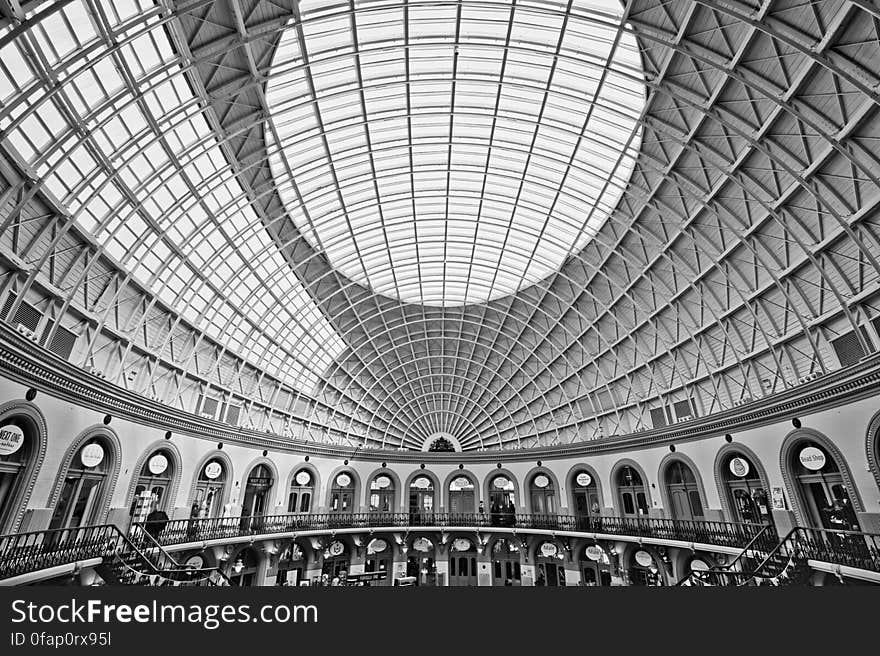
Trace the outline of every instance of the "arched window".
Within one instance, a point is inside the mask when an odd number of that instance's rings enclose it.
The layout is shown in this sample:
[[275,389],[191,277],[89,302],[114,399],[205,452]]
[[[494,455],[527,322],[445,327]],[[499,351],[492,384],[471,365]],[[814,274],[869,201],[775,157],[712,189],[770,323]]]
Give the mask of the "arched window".
[[535,553],[535,565],[536,571],[535,586],[561,587],[566,585],[566,579],[564,565],[564,554],[555,542],[549,540],[541,543],[537,546]]
[[174,474],[174,459],[167,449],[157,449],[144,462],[138,475],[131,504],[129,513],[136,522],[144,521],[147,515],[154,510],[160,510],[168,512],[170,507],[169,493]]
[[601,509],[597,485],[592,475],[587,470],[581,470],[574,473],[571,482],[572,497],[575,513],[578,518],[598,517],[601,513]]
[[539,473],[532,477],[530,484],[531,510],[533,514],[542,515],[551,515],[556,513],[556,505],[555,490],[552,480],[545,473]]
[[302,468],[294,476],[291,482],[288,501],[288,513],[307,513],[311,510],[314,493],[314,477],[308,469]]
[[38,444],[38,437],[30,420],[21,416],[14,416],[5,420],[3,426],[0,426],[0,534],[4,533],[10,526],[19,509],[16,503],[16,498],[23,485],[27,485],[26,476],[28,465],[36,455]]
[[453,587],[472,587],[477,585],[477,566],[476,549],[474,543],[468,538],[461,537],[453,539],[449,550],[449,585]]
[[70,528],[99,523],[105,518],[99,516],[105,495],[108,493],[108,475],[112,465],[109,446],[102,437],[94,437],[81,446],[78,450],[65,473],[64,482],[49,525],[49,529]]
[[[274,483],[273,471],[265,464],[259,464],[252,469],[247,477],[244,496],[242,504],[242,515],[245,519],[250,518],[255,521],[265,515],[271,502],[271,493]],[[259,524],[252,524],[252,528],[259,529]]]
[[616,481],[621,513],[626,516],[648,515],[647,493],[641,476],[638,471],[629,465],[624,465],[618,472]]
[[521,570],[520,547],[516,541],[500,538],[493,543],[492,557],[493,586],[512,586],[521,584]]
[[350,513],[354,512],[354,479],[353,475],[347,472],[340,472],[333,480],[331,491],[330,512],[339,513]]
[[451,481],[449,485],[449,513],[474,514],[476,510],[475,503],[475,487],[472,481],[466,476],[458,476]]
[[835,459],[818,441],[804,440],[794,446],[790,451],[790,470],[794,475],[794,481],[806,519],[813,526],[829,529],[861,531],[846,484]]
[[410,525],[418,525],[427,520],[434,512],[434,484],[431,478],[427,476],[418,476],[410,482],[409,497]]
[[721,475],[733,521],[747,523],[772,523],[768,493],[753,462],[744,454],[737,452],[731,452],[725,456],[721,463]]
[[197,482],[194,502],[199,505],[199,517],[218,517],[222,515],[222,511],[224,491],[228,477],[225,464],[220,459],[211,459],[202,467]]
[[335,578],[340,579],[340,582],[344,582],[347,577],[350,560],[349,552],[346,543],[340,540],[332,540],[325,550],[322,568],[322,578],[325,577],[328,583],[332,583]]
[[489,484],[490,520],[492,525],[505,526],[509,526],[515,524],[515,516],[516,508],[514,496],[515,488],[514,483],[506,475],[497,475],[491,479]]
[[670,510],[674,519],[687,520],[702,519],[704,515],[703,508],[696,479],[690,467],[684,462],[680,460],[674,460],[665,469],[665,482],[670,504]]
[[395,490],[393,480],[389,475],[381,474],[373,478],[370,485],[370,511],[388,513],[393,512],[395,501]]

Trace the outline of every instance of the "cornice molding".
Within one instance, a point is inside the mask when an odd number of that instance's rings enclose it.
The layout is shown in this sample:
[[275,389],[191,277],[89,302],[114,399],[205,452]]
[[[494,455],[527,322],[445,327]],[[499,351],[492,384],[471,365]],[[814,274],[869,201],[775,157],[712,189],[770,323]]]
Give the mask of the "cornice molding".
[[543,458],[579,457],[694,441],[735,433],[836,407],[878,394],[880,387],[880,354],[873,355],[852,366],[748,404],[672,426],[573,444],[526,449],[473,451],[449,453],[371,449],[357,449],[294,440],[266,432],[232,426],[171,407],[120,387],[65,361],[17,333],[0,321],[0,372],[9,379],[82,407],[144,425],[205,440],[228,443],[295,454],[377,461],[454,464],[493,461],[527,461]]

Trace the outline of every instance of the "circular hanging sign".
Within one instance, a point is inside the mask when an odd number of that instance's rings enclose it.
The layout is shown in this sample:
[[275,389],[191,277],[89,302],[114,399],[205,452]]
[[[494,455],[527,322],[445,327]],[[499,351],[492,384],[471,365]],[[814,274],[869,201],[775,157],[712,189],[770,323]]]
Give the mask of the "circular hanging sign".
[[413,543],[413,548],[418,551],[422,552],[426,552],[430,551],[433,546],[431,542],[426,538],[417,538]]
[[84,447],[80,454],[80,458],[83,465],[88,468],[94,467],[101,463],[104,457],[104,451],[100,444],[96,443],[92,443]]
[[351,481],[351,477],[348,474],[342,473],[337,476],[336,481],[337,486],[342,487],[346,487],[350,485]]
[[648,567],[653,564],[653,559],[651,555],[647,552],[643,550],[638,550],[634,556],[636,563],[643,567]]
[[799,457],[801,464],[806,468],[815,471],[821,470],[826,465],[826,455],[819,449],[812,446],[808,446],[801,450]]
[[540,547],[541,555],[547,557],[552,557],[556,556],[558,552],[558,548],[554,543],[550,542],[543,542]]
[[149,459],[148,466],[148,470],[154,475],[159,475],[166,471],[168,465],[168,461],[167,457],[161,454],[156,454]]
[[470,480],[465,477],[458,477],[452,481],[451,486],[450,484],[451,489],[466,489],[474,487]]
[[604,552],[601,547],[597,545],[589,545],[586,549],[586,555],[590,560],[595,561],[601,561]]
[[703,560],[698,558],[694,558],[690,563],[690,567],[692,571],[706,571],[710,569],[709,565]]
[[210,461],[205,467],[204,473],[207,479],[213,480],[217,479],[222,473],[222,465],[217,461]]
[[344,552],[345,548],[344,543],[337,541],[333,541],[330,545],[328,550],[331,557],[335,557],[340,555]]
[[303,486],[309,485],[311,481],[311,476],[309,472],[305,470],[302,470],[296,474],[295,481],[298,485]]
[[536,487],[541,488],[545,488],[549,485],[550,481],[546,475],[541,474],[536,476],[533,482]]
[[576,476],[576,481],[579,486],[586,487],[590,485],[592,481],[591,476],[586,472],[581,472]]
[[24,442],[24,433],[22,429],[13,424],[8,424],[0,428],[0,455],[8,455],[14,453],[20,449]]
[[730,471],[736,476],[741,478],[746,476],[750,472],[750,467],[748,461],[740,457],[733,457],[729,464]]
[[498,476],[500,477],[495,478],[493,482],[494,486],[499,489],[506,489],[510,483],[508,479],[502,476]]
[[367,553],[379,553],[384,551],[387,547],[387,543],[384,539],[376,538],[371,541],[368,545],[367,549]]
[[204,568],[205,564],[204,558],[200,554],[196,554],[191,556],[185,561],[184,566],[195,569],[200,569]]
[[390,487],[392,482],[388,476],[380,476],[374,479],[374,485],[376,488],[383,489]]
[[453,542],[453,550],[461,552],[469,550],[472,546],[471,541],[465,538],[456,538]]
[[419,477],[414,479],[411,485],[413,487],[421,489],[427,489],[432,487],[432,484],[429,478],[425,477]]

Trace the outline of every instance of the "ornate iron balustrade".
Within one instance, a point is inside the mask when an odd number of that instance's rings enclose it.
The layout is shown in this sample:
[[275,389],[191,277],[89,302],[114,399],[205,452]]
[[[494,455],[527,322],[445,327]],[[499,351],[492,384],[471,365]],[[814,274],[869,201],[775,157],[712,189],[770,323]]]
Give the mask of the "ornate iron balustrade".
[[691,520],[658,519],[643,517],[583,517],[562,515],[423,513],[332,513],[328,514],[290,514],[270,516],[213,518],[174,520],[169,522],[159,531],[145,524],[136,525],[146,531],[152,530],[159,543],[166,546],[185,543],[227,539],[243,536],[269,535],[305,531],[331,531],[339,529],[363,529],[390,527],[405,529],[420,528],[426,529],[459,527],[476,529],[485,528],[566,531],[670,540],[742,548],[765,529],[764,525]]

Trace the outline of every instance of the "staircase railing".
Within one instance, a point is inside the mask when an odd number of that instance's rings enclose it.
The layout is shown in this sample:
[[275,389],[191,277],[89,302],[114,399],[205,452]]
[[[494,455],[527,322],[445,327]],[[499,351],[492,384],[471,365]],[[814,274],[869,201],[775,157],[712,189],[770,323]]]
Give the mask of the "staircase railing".
[[714,580],[716,585],[724,585],[720,582],[733,572],[739,573],[747,559],[751,559],[758,554],[766,555],[781,543],[774,526],[768,524],[764,526],[732,561],[724,565],[711,568],[707,570],[692,570],[687,575],[677,582],[676,586],[709,585],[708,581]]
[[590,517],[559,515],[485,513],[481,514],[447,513],[329,513],[325,514],[291,514],[264,516],[223,517],[173,520],[161,525],[136,524],[146,532],[151,532],[162,546],[233,538],[243,536],[266,535],[312,530],[327,530],[390,527],[408,528],[417,527],[432,527],[499,528],[567,531],[661,539],[733,547],[744,547],[766,527],[762,524],[747,524],[692,520],[680,520],[639,517]]

